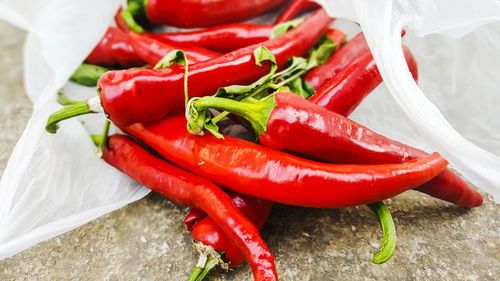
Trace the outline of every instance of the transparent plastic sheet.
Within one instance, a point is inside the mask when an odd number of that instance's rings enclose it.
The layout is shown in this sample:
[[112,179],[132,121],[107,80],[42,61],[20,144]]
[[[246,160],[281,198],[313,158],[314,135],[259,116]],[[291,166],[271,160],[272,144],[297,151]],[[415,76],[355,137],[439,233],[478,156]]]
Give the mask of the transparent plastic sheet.
[[[384,80],[384,84],[393,99],[381,95],[364,104],[364,108],[371,107],[370,114],[358,114],[353,118],[360,118],[361,122],[388,135],[398,135],[401,140],[424,147],[428,150],[441,152],[457,170],[480,189],[493,196],[496,203],[500,202],[500,157],[483,148],[498,152],[500,148],[499,127],[500,81],[498,74],[500,74],[500,0],[469,1],[465,0],[414,0],[410,1],[372,0],[319,0],[333,17],[345,18],[358,22],[362,29]],[[422,91],[413,80],[404,60],[401,45],[401,29],[406,29],[425,39],[419,39],[410,35],[410,48],[418,52],[416,58],[420,68]],[[399,132],[397,126],[409,126],[404,135]],[[460,128],[469,139],[460,134],[455,128]],[[395,100],[399,109],[390,106]]]
[[[0,182],[0,259],[8,257],[31,246],[74,228],[141,198],[145,196],[149,191],[107,165],[97,157],[95,148],[84,126],[76,119],[65,123],[57,135],[50,135],[45,132],[44,125],[49,114],[61,107],[55,101],[56,93],[66,82],[74,70],[92,49],[106,31],[119,4],[119,1],[83,0],[49,0],[39,1],[14,0],[0,2],[0,17],[28,31],[28,35],[24,50],[24,64],[25,86],[29,97],[34,103],[34,112],[14,150]],[[95,89],[87,89],[69,86],[73,95],[96,95]],[[102,118],[84,119],[91,129],[102,124]]]
[[[96,158],[94,147],[88,137],[88,133],[99,133],[102,127],[103,116],[87,116],[64,122],[56,136],[46,134],[43,127],[48,114],[59,108],[55,101],[56,91],[62,87],[69,96],[76,99],[84,99],[95,95],[96,90],[65,82],[102,36],[110,23],[120,1],[78,0],[0,0],[0,17],[7,20],[29,32],[24,54],[26,91],[34,104],[34,112],[10,159],[0,184],[0,259],[8,257],[35,244],[72,229],[145,196],[149,191]],[[500,96],[495,97],[500,85],[495,78],[500,76],[500,57],[490,58],[500,47],[500,25],[481,28],[459,40],[437,35],[426,36],[422,39],[414,36],[411,26],[405,41],[416,55],[420,70],[420,84],[426,95],[436,104],[453,126],[476,144],[500,154],[500,133],[491,132],[491,128],[500,129],[500,119],[494,109],[499,108]],[[452,32],[451,25],[445,21],[433,22],[429,26],[424,15],[430,9],[430,15],[439,15],[440,8],[463,6],[468,9],[470,4],[461,1],[441,0],[439,7],[430,8],[432,1],[385,1],[355,0],[349,1],[330,0],[324,1],[332,15],[360,22],[373,50],[383,49],[378,44],[400,45],[395,38],[374,31],[381,30],[397,33],[398,25],[393,26],[392,15],[411,15],[415,20],[413,29],[421,36],[438,31],[460,36],[486,22],[496,20],[494,0],[485,1],[491,6],[481,6],[475,1],[473,12],[455,18],[455,22],[468,24]],[[480,187],[484,186],[458,163],[467,160],[450,157],[461,148],[443,149],[436,142],[441,140],[417,126],[423,121],[411,114],[413,105],[393,98],[385,87],[381,85],[354,114],[353,118],[381,133],[423,148],[445,152],[455,165]],[[393,61],[383,64],[387,57],[375,51],[375,56],[386,81],[396,81],[407,73],[399,63],[396,78],[386,70]],[[333,24],[353,35],[359,30],[353,22],[338,20]],[[480,163],[471,174],[481,175],[496,164]],[[385,11],[383,18],[391,24],[384,26],[385,21],[368,22],[370,15]],[[225,133],[244,134],[240,127],[229,127]],[[498,174],[493,174],[488,183],[499,185]],[[472,62],[470,54],[480,48],[486,48],[485,54],[474,54]],[[393,93],[395,86],[390,86],[391,94],[397,96],[407,92]],[[428,108],[425,103],[417,108]],[[412,87],[411,96],[417,93]],[[463,112],[473,112],[464,117]],[[490,194],[498,194],[493,190],[489,190]],[[488,75],[484,75],[485,64]]]

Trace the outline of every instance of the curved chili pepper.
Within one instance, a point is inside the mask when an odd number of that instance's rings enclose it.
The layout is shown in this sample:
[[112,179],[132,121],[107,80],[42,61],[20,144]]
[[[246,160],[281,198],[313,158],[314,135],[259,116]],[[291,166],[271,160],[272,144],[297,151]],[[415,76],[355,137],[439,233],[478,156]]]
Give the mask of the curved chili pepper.
[[[193,46],[198,46],[218,52],[225,53],[267,41],[273,30],[273,25],[268,25],[245,23],[239,23],[237,24],[229,24],[200,30],[180,32],[162,33],[144,33],[144,36],[149,37],[168,44],[175,44]],[[341,31],[337,29],[331,28],[327,32],[333,42],[340,46],[345,43],[346,35]]]
[[[382,83],[382,78],[379,72],[376,64],[371,53],[368,50],[365,54],[348,65],[339,72],[332,78],[323,84],[316,93],[311,96],[310,101],[343,116],[348,116],[361,103],[363,99]],[[414,79],[418,81],[418,69],[416,61],[409,49],[403,45],[403,51],[406,61]]]
[[290,4],[287,7],[278,17],[275,22],[275,24],[279,24],[291,20],[300,13],[320,7],[320,5],[314,1],[308,0],[292,0]]
[[145,2],[144,7],[137,12],[145,12],[148,20],[154,24],[163,24],[186,28],[201,27],[208,27],[228,23],[244,21],[274,9],[278,7],[286,1],[284,0],[233,0],[229,2],[226,0],[148,0],[143,2],[139,1],[140,4]]
[[130,38],[129,42],[138,56],[149,64],[154,66],[165,56],[169,53],[174,50],[182,49],[186,53],[189,63],[198,63],[222,56],[220,54],[215,52],[198,47],[190,46],[173,46],[142,35],[131,32],[129,34]]
[[[228,261],[228,267],[233,269],[239,266],[245,258],[239,249],[224,233],[216,223],[208,216],[195,224],[192,232],[192,236],[194,240],[203,245],[210,247],[219,253],[223,253],[223,259]],[[259,230],[268,216],[271,209],[272,202],[243,195],[237,195],[237,197],[232,197],[235,204],[245,217],[252,221]],[[190,280],[202,280],[218,264],[222,262],[220,257],[209,256],[207,262],[203,265],[199,261],[192,274]],[[206,259],[205,253],[200,255],[200,261]]]
[[[148,63],[152,67],[154,66],[169,53],[180,48],[159,42],[153,39],[144,37],[136,34],[131,33],[128,39],[122,36],[112,39],[115,40],[125,40],[123,41],[115,41],[114,44],[123,44],[123,46],[131,46],[136,54],[144,64]],[[109,71],[109,69],[96,65],[86,64],[84,63],[76,70],[70,78],[71,81],[84,86],[96,86],[100,78],[105,72]],[[183,48],[190,63],[197,63],[221,56],[221,54],[198,47],[183,47]],[[104,51],[101,56],[105,57]],[[112,57],[113,57],[113,54],[107,54]]]
[[[160,70],[140,69],[135,69],[116,71],[109,71],[102,76],[99,83],[101,105],[113,123],[120,127],[125,127],[131,124],[157,120],[167,115],[182,112],[184,108],[183,81],[183,72],[178,69],[169,68]],[[218,88],[227,85],[247,83],[255,80],[267,73],[269,68],[256,65],[253,55],[255,46],[251,46],[209,61],[196,64],[190,67],[189,78],[189,96],[202,96],[214,93]],[[274,54],[278,65],[284,65],[288,58],[304,54],[319,38],[326,30],[331,20],[324,10],[319,10],[294,29],[276,38],[261,44],[266,47]]]
[[144,65],[145,63],[136,53],[128,41],[128,35],[119,29],[114,27],[110,27],[104,36],[86,59],[88,63],[101,66],[119,66],[125,68],[140,66]]
[[[244,257],[238,247],[230,240],[228,238],[211,217],[205,216],[191,226],[192,236],[194,240],[209,246],[213,247],[216,251],[224,253],[224,257],[228,261],[231,268],[235,268],[243,262]],[[260,229],[271,212],[272,202],[257,198],[231,192],[229,195],[232,199],[235,205],[244,216],[248,219],[259,229]],[[197,213],[197,209],[193,209],[190,213],[190,216],[193,211]]]
[[[401,164],[375,165],[348,165],[326,164],[304,159],[239,139],[226,136],[224,140],[218,139],[211,135],[201,137],[190,134],[186,129],[186,121],[183,116],[176,116],[150,124],[137,124],[127,128],[128,133],[149,146],[165,158],[190,171],[240,193],[290,205],[325,208],[337,208],[371,203],[392,197],[408,189],[416,187],[433,178],[447,166],[447,162],[438,153]],[[295,137],[304,136],[297,133]]]
[[125,68],[140,66],[147,64],[155,65],[161,58],[173,50],[179,49],[183,49],[186,53],[190,62],[199,62],[208,60],[220,56],[220,54],[215,52],[198,47],[190,46],[175,46],[156,41],[152,39],[143,37],[139,35],[131,33],[128,34],[114,27],[110,27],[105,35],[87,58],[85,61],[91,64],[102,66],[119,66]]
[[[348,116],[373,89],[375,89],[382,80],[371,54],[368,53],[363,56],[343,69],[333,78],[324,84],[309,100],[343,116]],[[419,191],[434,197],[457,205],[470,208],[482,205],[483,201],[481,194],[470,185],[451,170],[447,169],[437,177],[417,189]],[[387,145],[399,147],[412,157],[420,157],[427,154],[418,149],[387,139]],[[418,80],[418,75],[417,64],[409,49],[403,46],[403,51],[409,68],[415,80]],[[384,162],[377,162],[370,155],[362,154],[367,157],[356,158],[355,163],[362,162],[371,161],[366,163],[387,163],[395,158],[380,158],[379,160]],[[401,161],[407,157],[405,154],[400,154]],[[337,56],[336,61],[343,61],[343,57]],[[348,58],[350,53],[344,52]]]
[[260,236],[258,229],[246,218],[240,212],[232,202],[230,197],[214,184],[207,180],[189,173],[166,162],[154,156],[125,136],[115,135],[110,138],[108,146],[103,152],[103,159],[108,163],[154,191],[159,193],[176,203],[200,208],[208,214],[220,227],[238,246],[247,259],[252,268],[255,280],[278,280],[273,256]]
[[[425,152],[392,140],[376,133],[348,119],[326,109],[308,102],[296,95],[283,93],[277,93],[258,102],[245,103],[214,97],[204,97],[191,103],[193,107],[199,109],[216,108],[234,113],[246,119],[251,123],[263,145],[273,148],[310,156],[316,159],[338,163],[360,163],[367,164],[390,163],[403,163],[410,160],[428,156]],[[482,196],[450,170],[448,169],[432,180],[417,189],[434,197],[465,207],[475,207],[482,204]],[[305,141],[303,135],[315,141]]]
[[233,24],[228,24],[200,30],[179,32],[161,33],[145,33],[144,36],[148,37],[167,43],[186,45],[193,45],[224,53],[229,52],[268,40],[273,28],[273,25],[268,25],[248,23],[237,23]]

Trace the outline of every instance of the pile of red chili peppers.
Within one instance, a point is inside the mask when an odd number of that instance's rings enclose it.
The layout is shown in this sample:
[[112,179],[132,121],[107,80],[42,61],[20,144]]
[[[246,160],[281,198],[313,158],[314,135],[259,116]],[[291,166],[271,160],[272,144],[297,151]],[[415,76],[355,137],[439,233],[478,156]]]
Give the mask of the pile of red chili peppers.
[[[362,33],[349,40],[342,31],[330,28],[333,19],[315,2],[307,0],[235,0],[229,5],[224,0],[129,0],[127,6],[119,10],[115,18],[117,27],[111,27],[83,64],[71,77],[71,81],[87,86],[97,86],[99,96],[86,101],[72,101],[62,95],[60,101],[65,107],[50,116],[45,129],[54,134],[60,121],[83,114],[104,112],[108,120],[104,134],[93,138],[101,150],[102,159],[132,178],[176,203],[193,208],[184,220],[202,256],[189,280],[201,280],[217,265],[236,269],[245,259],[252,268],[254,280],[278,280],[274,257],[258,232],[271,212],[272,203],[319,208],[339,208],[367,204],[380,219],[384,240],[373,259],[374,263],[384,263],[391,257],[396,245],[395,225],[384,201],[412,188],[462,207],[470,208],[482,205],[482,197],[474,188],[447,167],[447,161],[437,153],[430,154],[380,135],[347,117],[383,81]],[[239,123],[256,134],[254,142],[219,133],[219,125]],[[256,16],[283,8],[274,24],[258,24],[243,22]],[[201,29],[178,32],[156,33],[148,30],[160,24]],[[403,45],[404,56],[414,79],[418,79],[417,63],[409,49]],[[109,121],[123,132],[108,137]]]

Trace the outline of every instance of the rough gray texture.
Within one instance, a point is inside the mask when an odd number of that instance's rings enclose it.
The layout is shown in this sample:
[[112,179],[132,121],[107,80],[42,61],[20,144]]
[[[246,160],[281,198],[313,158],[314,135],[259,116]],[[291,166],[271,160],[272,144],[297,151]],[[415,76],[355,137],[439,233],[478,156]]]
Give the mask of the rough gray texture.
[[[482,207],[467,211],[430,198],[415,192],[409,192],[390,201],[389,205],[395,218],[398,231],[398,247],[394,258],[384,265],[373,265],[369,260],[372,253],[376,251],[380,236],[379,226],[375,217],[366,206],[339,210],[327,210],[296,208],[276,205],[270,218],[263,229],[263,236],[275,254],[278,270],[282,280],[496,280],[500,277],[500,208],[488,198]],[[40,244],[0,263],[0,280],[186,280],[197,258],[189,236],[181,222],[187,211],[174,206],[156,194],[70,232]],[[0,54],[0,121],[0,175],[16,141],[19,137],[31,111],[22,87],[21,49],[24,33],[0,21]],[[220,271],[208,280],[251,280],[251,270],[246,266],[227,274]]]

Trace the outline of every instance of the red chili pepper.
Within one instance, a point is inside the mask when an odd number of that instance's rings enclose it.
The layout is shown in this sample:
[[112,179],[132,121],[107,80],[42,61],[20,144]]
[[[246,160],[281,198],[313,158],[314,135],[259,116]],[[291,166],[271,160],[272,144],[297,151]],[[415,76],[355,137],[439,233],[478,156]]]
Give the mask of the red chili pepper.
[[162,33],[144,33],[145,36],[167,43],[186,45],[193,45],[224,53],[229,52],[259,43],[263,42],[268,40],[273,28],[273,25],[267,25],[247,23],[236,23],[234,24],[228,24],[200,30],[180,32]]
[[[255,130],[260,141],[263,145],[280,150],[284,150],[302,155],[307,155],[316,159],[337,163],[357,163],[368,164],[391,163],[402,163],[410,160],[428,156],[428,154],[422,151],[384,137],[348,119],[326,109],[308,102],[296,95],[283,93],[278,93],[258,102],[245,103],[213,97],[205,97],[193,102],[192,107],[198,109],[216,108],[229,111],[247,119]],[[434,179],[417,189],[430,195],[464,207],[475,207],[482,204],[482,196],[450,170],[446,170]],[[302,137],[307,135],[307,141]]]
[[125,68],[140,66],[147,64],[155,65],[158,61],[171,51],[181,49],[185,51],[190,61],[196,63],[221,56],[218,53],[198,47],[190,46],[177,46],[166,44],[132,33],[128,34],[116,28],[110,27],[105,35],[87,58],[86,62],[97,65],[108,66],[119,66]]
[[87,63],[103,66],[118,66],[126,68],[140,66],[144,65],[145,63],[135,52],[131,45],[128,42],[128,35],[122,31],[114,27],[110,27],[102,39],[89,55],[86,60]]
[[283,4],[286,0],[233,0],[229,2],[226,0],[212,0],[208,1],[204,0],[147,0],[145,9],[148,20],[152,23],[157,24],[165,24],[180,27],[192,28],[193,27],[206,27],[235,22],[241,22],[259,15],[276,8]]
[[195,46],[175,46],[158,41],[152,38],[150,38],[131,32],[129,34],[130,38],[129,42],[138,56],[152,66],[156,65],[161,59],[169,53],[174,50],[182,49],[186,54],[189,63],[197,63],[209,60],[221,56],[221,54]]
[[[228,239],[228,238],[213,219],[203,213],[198,213],[199,209],[193,209],[188,216],[193,215],[197,216],[198,221],[191,226],[193,239],[204,244],[212,247],[219,252],[223,252],[226,259],[228,261],[231,268],[235,268],[243,262],[244,257],[235,243]],[[229,195],[240,212],[248,219],[260,230],[270,213],[272,205],[272,202],[257,198],[235,193],[229,193]]]
[[275,24],[279,24],[291,20],[300,13],[317,8],[321,5],[313,1],[309,0],[292,0],[291,2],[284,11],[280,14],[278,18],[276,19]]
[[[346,116],[348,110],[340,110],[344,105],[348,109],[350,109],[357,105],[364,97],[365,96],[357,96],[356,93],[369,93],[373,89],[370,89],[366,91],[361,90],[349,91],[349,93],[352,97],[346,94],[340,95],[332,99],[336,101],[331,103],[335,109],[331,111],[338,112],[346,112],[346,114],[341,114]],[[345,34],[341,32],[337,33],[334,29],[329,35],[336,42],[342,42],[345,38]],[[407,58],[411,69],[416,69],[416,63],[408,49],[404,46],[405,55],[411,56]],[[191,214],[186,219],[190,218],[192,220],[197,216],[199,220],[202,215],[195,211]],[[351,84],[355,87],[363,87],[364,83],[352,83],[349,81],[345,84]],[[369,53],[365,56],[368,56],[369,63],[375,65],[372,57]],[[362,76],[358,81],[365,81],[366,77]],[[216,237],[221,237],[221,235],[212,234],[209,236]],[[373,88],[377,86],[381,82],[377,82]],[[367,71],[368,75],[374,71]],[[412,72],[417,74],[417,71]],[[341,36],[337,36],[338,33]],[[357,100],[358,102],[352,102]],[[348,93],[347,91],[344,93]],[[348,102],[344,101],[348,100]]]
[[[47,131],[53,133],[57,131],[57,123],[63,120],[80,115],[99,112],[103,109],[109,118],[116,126],[123,128],[136,123],[142,123],[160,119],[168,115],[183,112],[185,101],[185,69],[176,68],[150,69],[133,69],[114,71],[109,71],[103,74],[98,83],[99,98],[95,98],[66,107],[50,116],[46,126]],[[268,73],[271,67],[268,61],[263,62],[270,67],[263,67],[256,64],[254,52],[258,46],[250,46],[215,59],[196,64],[189,68],[189,96],[201,96],[213,94],[219,88],[229,85],[250,83]],[[313,14],[298,26],[282,35],[261,44],[273,53],[278,66],[283,66],[290,57],[303,55],[323,35],[331,21],[325,11],[321,9]]]
[[[130,134],[153,149],[165,158],[194,173],[207,178],[232,190],[244,194],[286,204],[311,207],[328,208],[337,208],[371,203],[392,197],[408,189],[416,187],[433,178],[447,167],[447,162],[438,153],[401,164],[375,165],[348,165],[326,164],[304,159],[239,139],[228,137],[222,140],[210,135],[203,137],[196,136],[187,132],[184,116],[177,116],[147,125],[137,124],[126,129]],[[294,138],[305,135],[297,133]]]
[[[360,103],[364,98],[382,82],[382,79],[371,54],[366,52],[366,54],[338,72],[335,76],[323,85],[309,100],[312,102],[347,117]],[[457,205],[470,208],[482,205],[483,201],[481,194],[452,171],[447,169],[437,177],[417,189],[419,191],[439,199],[444,200]],[[400,161],[404,161],[409,156],[413,158],[422,156],[427,154],[421,150],[387,139],[386,144],[388,146],[400,147],[402,152],[399,155]],[[363,153],[358,156],[354,156],[353,163],[398,163],[394,158],[388,155],[386,157],[374,158],[372,154],[368,153]],[[414,79],[418,81],[418,75],[417,64],[409,49],[403,46],[403,50],[409,69],[412,74]],[[333,55],[334,60],[338,62],[340,66],[348,59],[352,57],[353,52],[346,51],[349,43],[347,43],[343,50]],[[343,53],[347,57],[341,57]],[[331,160],[335,160],[333,154]],[[314,74],[311,71],[309,75]]]
[[[379,72],[376,64],[371,54],[368,50],[365,54],[348,65],[339,72],[332,78],[325,82],[309,100],[314,103],[343,116],[348,116],[362,101],[366,96],[382,83],[382,78]],[[403,51],[406,61],[414,79],[418,81],[418,69],[416,61],[409,49],[403,45]]]
[[[369,64],[374,64],[373,60],[368,55],[349,66],[328,82],[315,94],[309,100],[341,115],[347,116],[358,106],[362,99],[374,89],[379,83],[371,78],[380,76],[376,67],[367,67],[366,61],[370,60]],[[470,208],[482,205],[483,201],[481,194],[452,171],[447,169],[437,177],[417,189],[419,191],[439,199],[444,200],[457,205]],[[403,159],[419,157],[426,155],[423,151],[404,144],[387,139],[386,145],[401,148],[400,161],[404,161]],[[397,163],[395,157],[388,155],[375,158],[369,153],[364,153],[353,157],[353,161],[364,163]],[[405,53],[409,67],[411,70],[414,60],[407,56],[409,53]]]
[[[157,120],[170,114],[182,112],[184,108],[183,81],[184,74],[180,70],[169,68],[160,70],[140,69],[135,69],[116,71],[109,71],[102,76],[99,82],[101,104],[113,123],[120,127],[125,127],[131,124]],[[270,67],[261,67],[255,64],[253,53],[256,46],[251,46],[209,61],[197,64],[189,68],[189,95],[194,97],[212,94],[219,88],[227,85],[248,83],[254,81],[268,72]],[[290,31],[274,39],[261,43],[274,54],[278,65],[284,65],[288,58],[304,54],[318,39],[326,30],[331,20],[324,10],[319,10],[298,26]]]
[[[223,53],[229,52],[249,46],[267,41],[272,32],[273,25],[266,25],[246,23],[239,23],[237,24],[230,24],[199,30],[182,32],[160,33],[144,33],[144,36],[149,37],[168,44],[176,44],[193,46],[197,46]],[[330,28],[327,33],[333,41],[340,47],[344,43],[346,36],[341,30]]]
[[255,280],[278,280],[273,256],[261,238],[258,229],[246,218],[240,212],[233,203],[230,197],[214,184],[207,180],[189,173],[166,162],[154,156],[125,136],[116,135],[109,138],[109,147],[103,151],[103,159],[111,165],[133,178],[142,184],[163,195],[176,203],[200,208],[209,215],[232,241],[236,244],[247,259],[252,268]]

